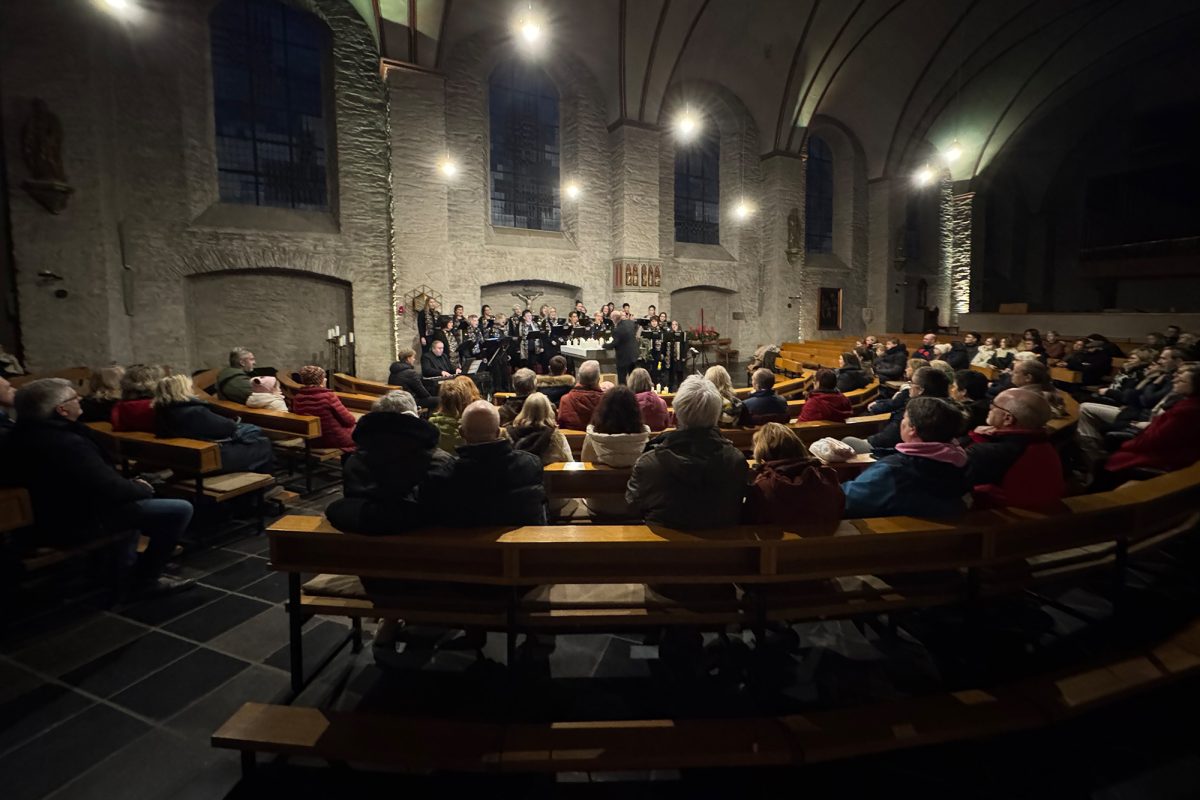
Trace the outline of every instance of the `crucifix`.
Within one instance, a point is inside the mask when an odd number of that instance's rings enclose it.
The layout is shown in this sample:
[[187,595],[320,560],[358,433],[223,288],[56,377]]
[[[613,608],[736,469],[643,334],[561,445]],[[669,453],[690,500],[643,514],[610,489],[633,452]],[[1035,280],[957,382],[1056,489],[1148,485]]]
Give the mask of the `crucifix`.
[[512,296],[516,297],[524,302],[526,308],[532,308],[533,301],[542,296],[543,292],[534,290],[530,287],[524,287],[520,290],[511,292]]

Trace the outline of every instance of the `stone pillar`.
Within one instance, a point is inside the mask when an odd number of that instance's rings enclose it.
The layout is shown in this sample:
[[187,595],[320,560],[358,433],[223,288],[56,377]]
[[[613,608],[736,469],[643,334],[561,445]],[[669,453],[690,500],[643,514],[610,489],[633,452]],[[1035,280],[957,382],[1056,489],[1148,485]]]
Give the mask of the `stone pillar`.
[[[803,225],[805,210],[805,172],[803,158],[791,153],[774,153],[762,161],[762,198],[759,206],[762,217],[762,250],[756,301],[760,322],[759,339],[769,342],[792,341],[803,334],[801,311],[809,305],[815,306],[815,298],[803,297],[804,248]],[[789,225],[789,219],[794,214],[795,225]],[[815,315],[808,321],[815,327]]]
[[[388,87],[391,94],[390,110],[393,226],[392,234],[393,294],[397,303],[410,301],[404,295],[423,284],[442,294],[452,288],[449,273],[448,197],[452,182],[465,173],[464,159],[483,157],[466,153],[448,153],[459,166],[458,176],[447,177],[438,168],[448,154],[445,83],[443,76],[406,69],[393,69],[388,72]],[[404,318],[397,321],[393,331],[397,346],[408,346],[414,343],[416,309],[408,308]]]
[[[612,262],[609,269],[628,260],[659,262],[660,176],[660,131],[627,122],[621,122],[609,132],[611,173],[610,178]],[[612,299],[615,303],[629,302],[633,311],[642,312],[649,303],[663,307],[659,292],[626,293],[617,290]],[[664,288],[677,282],[675,276],[662,276]]]
[[960,314],[969,313],[971,298],[972,266],[972,212],[974,192],[968,191],[957,191],[951,196],[950,205],[949,266],[950,272],[950,312],[949,323],[956,326]]
[[871,309],[871,320],[866,323],[866,330],[877,335],[889,332],[901,332],[904,325],[904,310],[903,273],[895,269],[895,254],[898,243],[893,236],[899,225],[893,182],[887,179],[877,179],[868,184],[869,225],[867,306]]
[[954,237],[953,212],[953,183],[944,174],[937,187],[939,216],[938,237],[939,246],[937,262],[938,268],[936,279],[931,282],[928,301],[938,309],[938,325],[954,324],[955,318],[952,301]]

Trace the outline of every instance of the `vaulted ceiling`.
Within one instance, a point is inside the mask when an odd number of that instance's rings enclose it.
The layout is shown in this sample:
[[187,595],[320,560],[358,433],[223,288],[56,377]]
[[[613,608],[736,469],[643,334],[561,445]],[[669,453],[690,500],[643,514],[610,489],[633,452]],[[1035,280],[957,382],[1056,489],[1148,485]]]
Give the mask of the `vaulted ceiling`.
[[[604,91],[609,122],[625,119],[653,125],[668,124],[676,102],[701,93],[704,82],[722,85],[741,99],[759,129],[761,151],[801,152],[809,124],[829,117],[850,130],[862,146],[869,178],[898,174],[928,156],[928,145],[943,148],[957,138],[965,154],[952,167],[956,180],[979,174],[1020,131],[1071,98],[1109,77],[1196,46],[1200,36],[1200,4],[1194,0],[541,0],[530,7],[546,21],[547,45],[541,59],[569,55],[584,62]],[[528,3],[511,0],[350,0],[374,29],[383,57],[438,71],[460,42],[481,35],[507,34]]]

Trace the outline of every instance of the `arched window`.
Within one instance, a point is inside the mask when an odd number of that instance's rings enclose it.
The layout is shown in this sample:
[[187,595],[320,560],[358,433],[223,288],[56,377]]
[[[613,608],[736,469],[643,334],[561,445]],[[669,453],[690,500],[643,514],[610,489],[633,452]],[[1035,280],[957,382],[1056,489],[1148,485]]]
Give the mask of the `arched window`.
[[273,0],[222,0],[210,14],[216,144],[220,197],[221,201],[309,210],[327,210],[329,206],[327,183],[328,112],[326,106],[331,31],[317,17]]
[[675,145],[675,241],[708,244],[719,244],[719,207],[720,193],[719,170],[720,151],[719,132],[710,126],[692,143]]
[[557,90],[546,74],[536,67],[511,61],[496,68],[490,79],[490,188],[492,225],[551,231],[561,230],[559,159],[559,114]]
[[807,252],[832,253],[833,216],[833,163],[831,150],[820,137],[810,136],[808,142],[808,156],[806,170],[806,201],[805,244]]

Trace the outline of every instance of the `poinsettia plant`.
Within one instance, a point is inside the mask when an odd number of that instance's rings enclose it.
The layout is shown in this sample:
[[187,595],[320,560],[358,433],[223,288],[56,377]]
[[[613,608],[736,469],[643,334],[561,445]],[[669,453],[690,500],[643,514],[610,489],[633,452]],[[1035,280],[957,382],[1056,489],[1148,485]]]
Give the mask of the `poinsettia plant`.
[[688,329],[688,339],[692,341],[704,342],[715,341],[719,338],[719,333],[715,328],[704,326],[696,326]]

